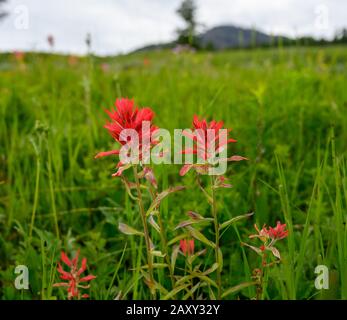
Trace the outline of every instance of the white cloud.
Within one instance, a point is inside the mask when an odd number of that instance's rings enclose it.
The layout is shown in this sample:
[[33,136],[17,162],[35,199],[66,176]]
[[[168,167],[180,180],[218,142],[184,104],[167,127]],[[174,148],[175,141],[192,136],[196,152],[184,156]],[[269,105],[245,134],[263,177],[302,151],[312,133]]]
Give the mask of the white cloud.
[[[126,52],[146,44],[157,43],[174,39],[176,28],[182,23],[175,12],[181,0],[62,0],[58,1],[48,0],[9,0],[7,7],[11,15],[0,23],[0,50],[28,49],[49,50],[46,38],[48,34],[53,34],[56,40],[55,50],[62,52],[84,53],[87,49],[84,40],[88,32],[92,33],[94,51],[99,54]],[[344,26],[347,9],[347,1],[343,0],[261,0],[197,0],[198,8],[198,18],[207,28],[222,24],[234,24],[248,27],[255,26],[262,30],[291,36],[309,34],[320,36],[331,37],[336,29]],[[15,22],[19,15],[15,13],[15,9],[22,5],[27,6],[29,14],[29,28],[25,30],[19,30],[15,28]],[[326,24],[321,23],[321,13],[315,11],[326,6],[328,19]]]

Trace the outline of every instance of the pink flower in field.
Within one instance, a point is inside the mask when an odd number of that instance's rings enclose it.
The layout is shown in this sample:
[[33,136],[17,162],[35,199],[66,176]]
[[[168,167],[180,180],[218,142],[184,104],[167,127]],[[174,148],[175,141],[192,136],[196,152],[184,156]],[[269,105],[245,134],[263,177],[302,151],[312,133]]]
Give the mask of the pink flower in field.
[[105,73],[109,72],[110,68],[110,65],[107,63],[102,63],[100,66],[101,69],[103,73]]
[[180,249],[184,255],[188,255],[189,256],[194,254],[194,245],[195,247],[194,239],[186,240],[188,239],[184,239],[180,240]]
[[75,298],[79,299],[82,298],[87,298],[90,296],[87,294],[81,294],[79,289],[88,289],[91,285],[80,285],[80,283],[89,282],[97,277],[93,275],[88,275],[81,278],[81,274],[84,273],[87,268],[87,259],[83,257],[80,268],[78,265],[79,255],[79,250],[71,261],[62,250],[61,255],[61,261],[71,269],[69,271],[65,271],[60,263],[58,263],[57,271],[60,273],[60,279],[68,281],[64,282],[53,284],[54,287],[67,287],[68,298],[69,300]]
[[[142,160],[143,155],[142,153],[143,149],[149,148],[156,142],[152,140],[152,133],[158,128],[151,123],[154,117],[154,113],[151,108],[146,107],[139,109],[134,103],[132,99],[122,98],[116,100],[115,104],[116,108],[110,111],[106,110],[106,113],[109,115],[110,121],[106,123],[104,127],[108,130],[111,135],[116,141],[122,145],[129,143],[123,140],[122,133],[124,129],[132,129],[136,131],[139,140],[137,145],[133,146],[138,148],[139,152],[139,160]],[[110,150],[112,151],[100,152],[94,158],[98,158],[111,155],[118,155],[121,150]],[[119,169],[113,176],[120,176],[124,170],[129,167],[120,162],[116,165]],[[148,124],[148,129],[143,125]],[[149,177],[150,181],[153,177]]]
[[23,62],[24,60],[25,55],[24,52],[20,51],[14,51],[13,54],[14,58],[19,62]]

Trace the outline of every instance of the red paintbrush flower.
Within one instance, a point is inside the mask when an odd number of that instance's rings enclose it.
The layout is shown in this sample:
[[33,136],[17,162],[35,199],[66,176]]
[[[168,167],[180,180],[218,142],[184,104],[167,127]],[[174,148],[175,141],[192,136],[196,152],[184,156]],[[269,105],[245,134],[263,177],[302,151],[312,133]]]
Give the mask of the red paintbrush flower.
[[180,249],[184,255],[188,255],[189,256],[194,254],[194,245],[195,247],[194,239],[186,240],[188,239],[184,239],[180,240]]
[[70,268],[70,271],[65,271],[60,263],[58,263],[57,271],[60,273],[60,279],[68,281],[64,282],[53,284],[54,287],[67,287],[68,297],[69,300],[75,298],[79,299],[82,298],[87,298],[90,296],[87,294],[81,294],[79,288],[88,289],[91,285],[80,285],[80,283],[89,282],[97,277],[93,275],[88,275],[81,278],[81,274],[87,269],[87,259],[83,257],[80,268],[78,265],[79,256],[79,252],[78,250],[75,256],[71,261],[62,250],[61,255],[61,260],[64,264]]
[[289,232],[289,231],[284,229],[286,229],[286,224],[280,224],[282,223],[278,221],[276,227],[272,228],[273,227],[269,227],[268,233],[270,238],[276,240],[278,240],[283,239],[287,237]]
[[[122,134],[124,129],[131,129],[135,130],[138,136],[138,145],[132,146],[138,148],[139,152],[138,156],[140,161],[143,160],[143,151],[148,149],[156,142],[152,140],[152,133],[158,128],[151,123],[154,117],[154,113],[151,108],[147,107],[140,109],[135,105],[133,99],[122,98],[116,100],[115,104],[116,108],[110,111],[106,109],[106,113],[109,115],[110,121],[106,123],[104,127],[108,130],[111,135],[116,141],[122,145],[129,144]],[[101,152],[96,155],[95,158],[112,155],[118,155],[121,150],[112,150],[105,152]],[[129,166],[127,166],[120,162],[117,166],[119,169],[115,175],[119,176]],[[148,124],[148,127],[144,126]]]
[[[216,158],[222,151],[224,151],[228,144],[236,142],[236,140],[227,137],[231,129],[223,129],[224,122],[212,120],[211,122],[207,122],[206,119],[199,120],[199,118],[194,114],[193,123],[193,127],[192,131],[183,131],[184,135],[192,140],[193,140],[193,148],[189,148],[182,151],[183,154],[197,154],[198,164],[187,164],[182,167],[180,171],[180,175],[185,175],[193,167],[199,174],[203,174],[207,173],[209,168]],[[247,160],[246,158],[239,156],[232,156],[232,157],[218,160],[220,161],[236,161]],[[222,137],[224,133],[226,136]]]
[[249,238],[258,238],[264,243],[258,248],[244,243],[242,244],[249,247],[253,250],[258,253],[262,253],[266,250],[271,251],[274,256],[280,259],[281,255],[278,249],[274,247],[275,243],[279,240],[286,238],[290,232],[286,228],[286,224],[281,224],[281,222],[277,222],[277,226],[273,228],[272,227],[266,228],[265,224],[260,231],[256,224],[255,228],[258,234],[250,235]]
[[[218,154],[225,145],[237,141],[232,138],[228,139],[224,142],[220,142],[219,132],[223,129],[224,122],[212,120],[211,122],[207,122],[206,119],[199,120],[199,118],[194,114],[193,123],[193,135],[186,131],[183,132],[183,134],[194,141],[194,145],[193,149],[187,149],[182,152],[185,153],[191,153],[196,154],[200,160],[206,160]],[[226,131],[230,132],[231,130]]]

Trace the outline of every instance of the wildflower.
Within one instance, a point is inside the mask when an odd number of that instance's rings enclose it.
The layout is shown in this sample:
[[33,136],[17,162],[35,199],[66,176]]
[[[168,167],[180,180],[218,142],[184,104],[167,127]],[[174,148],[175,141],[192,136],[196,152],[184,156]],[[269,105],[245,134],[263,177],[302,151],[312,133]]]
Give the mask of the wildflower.
[[67,287],[68,297],[69,300],[75,298],[79,299],[82,298],[87,298],[90,296],[87,294],[82,294],[81,296],[80,288],[84,289],[88,289],[91,285],[80,285],[80,283],[89,282],[97,277],[93,275],[88,275],[81,278],[81,274],[84,273],[87,268],[87,259],[83,257],[80,268],[78,265],[79,259],[79,250],[71,261],[62,250],[61,255],[61,260],[64,264],[70,268],[70,271],[65,271],[60,263],[58,263],[57,271],[60,273],[60,279],[68,281],[66,282],[57,283],[52,286],[57,287]]
[[144,58],[143,61],[143,65],[146,67],[150,65],[150,60],[148,58]]
[[[221,151],[224,143],[219,143],[219,134],[224,124],[223,121],[218,121],[220,122],[214,120],[209,123],[204,119],[200,120],[196,115],[194,115],[193,122],[194,131],[192,135],[186,131],[183,134],[194,141],[195,145],[192,150],[188,149],[184,150],[183,153],[191,153],[196,154],[202,160],[206,160],[214,156]],[[235,142],[237,141],[231,138],[226,141],[227,145],[229,143]]]
[[272,228],[273,227],[266,228],[265,224],[261,230],[258,229],[257,225],[254,226],[258,233],[257,235],[252,235],[248,237],[252,238],[256,238],[254,237],[260,238],[264,243],[268,239],[277,240],[275,241],[280,240],[286,238],[288,235],[288,230],[284,230],[286,229],[286,224],[282,224],[278,220],[276,227]]
[[103,73],[107,73],[110,69],[110,65],[107,63],[102,63],[100,66],[101,69]]
[[69,66],[75,66],[78,62],[78,57],[74,56],[75,55],[70,55],[68,59],[68,62]]
[[[156,143],[151,138],[154,131],[158,128],[151,123],[154,117],[154,113],[151,109],[147,107],[140,109],[136,107],[132,99],[121,98],[115,101],[116,110],[106,111],[109,116],[111,121],[106,123],[104,127],[108,130],[111,135],[116,141],[122,145],[128,144],[128,141],[124,141],[122,134],[123,129],[131,129],[135,130],[139,138],[138,145],[131,147],[136,147],[139,151],[138,157],[140,161],[143,160],[143,151],[148,151],[146,150]],[[98,158],[111,155],[119,155],[120,150],[113,150],[105,152],[99,152],[94,158]],[[124,164],[119,162],[117,166],[118,170],[113,176],[120,176],[122,172],[131,166],[130,164]],[[145,123],[149,124],[148,130],[146,130]]]
[[[183,154],[196,154],[199,162],[196,164],[187,164],[182,167],[180,173],[181,176],[185,175],[193,167],[198,174],[206,174],[211,166],[216,160],[218,155],[224,150],[228,144],[236,142],[236,140],[231,138],[226,137],[226,139],[221,140],[224,132],[228,134],[231,130],[223,129],[224,121],[217,121],[213,120],[209,122],[205,119],[200,120],[196,115],[194,115],[193,122],[193,132],[187,131],[183,131],[184,135],[193,141],[193,148],[188,148],[182,151]],[[247,160],[246,158],[239,156],[231,156],[233,157],[218,159],[218,161],[236,161]]]
[[24,52],[20,51],[15,51],[14,50],[13,55],[16,60],[16,61],[21,62],[25,61],[24,60],[25,55]]
[[184,239],[180,240],[180,249],[184,255],[188,255],[189,256],[193,254],[194,254],[194,248],[195,244],[194,243],[194,239],[186,240],[188,239]]
[[280,240],[286,238],[288,235],[288,230],[285,230],[286,226],[286,224],[282,224],[278,221],[276,226],[275,228],[269,227],[268,233],[270,238],[276,240]]
[[274,245],[278,240],[281,240],[287,237],[289,233],[286,229],[286,224],[282,224],[278,220],[276,227],[272,228],[272,227],[267,228],[264,224],[263,228],[259,230],[258,226],[254,224],[255,230],[256,228],[257,233],[249,236],[250,239],[255,238],[259,238],[263,243],[259,248],[243,243],[242,244],[247,246],[259,254],[263,254],[267,250],[272,252],[274,256],[280,259],[280,253]]

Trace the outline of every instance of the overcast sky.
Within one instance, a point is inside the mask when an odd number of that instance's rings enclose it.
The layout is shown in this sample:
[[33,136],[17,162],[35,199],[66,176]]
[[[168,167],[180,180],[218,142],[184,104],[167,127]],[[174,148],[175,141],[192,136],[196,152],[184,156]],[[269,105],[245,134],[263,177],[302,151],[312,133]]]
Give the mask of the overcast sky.
[[[52,34],[55,39],[55,51],[70,53],[82,54],[86,52],[85,37],[89,31],[92,36],[92,51],[100,55],[107,54],[124,53],[144,45],[166,41],[174,39],[176,28],[183,24],[175,12],[182,0],[9,0],[4,7],[9,13],[8,17],[0,22],[0,51],[11,50],[50,50],[46,39],[48,34]],[[233,24],[246,27],[254,26],[263,31],[290,36],[303,35],[323,36],[328,38],[334,35],[335,30],[347,25],[347,0],[196,0],[198,8],[197,18],[203,24],[205,29],[222,24]]]

